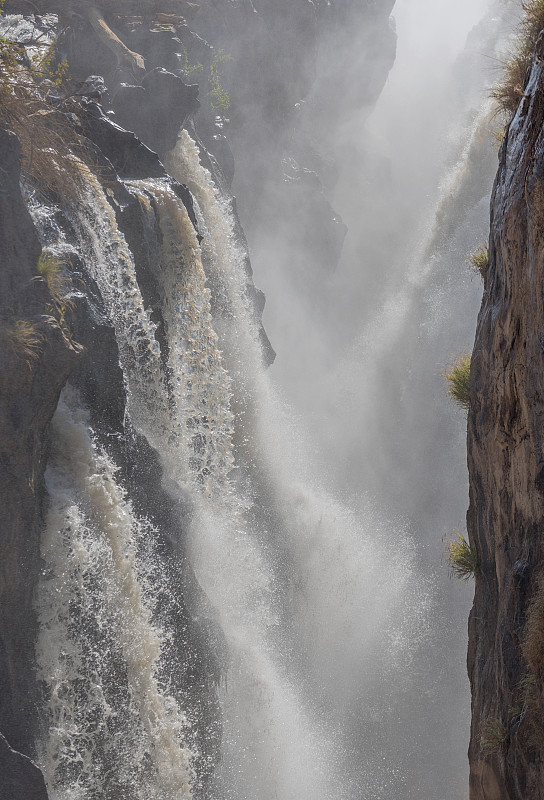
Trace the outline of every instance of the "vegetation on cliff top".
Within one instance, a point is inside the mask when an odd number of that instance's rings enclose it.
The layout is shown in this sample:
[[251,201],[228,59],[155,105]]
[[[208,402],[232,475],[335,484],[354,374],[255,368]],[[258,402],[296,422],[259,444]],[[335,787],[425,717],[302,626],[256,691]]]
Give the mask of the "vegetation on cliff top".
[[[25,179],[41,192],[54,194],[60,197],[67,194],[71,186],[81,184],[81,172],[78,158],[83,158],[84,150],[73,124],[61,105],[67,96],[68,64],[56,59],[54,42],[42,49],[40,56],[31,60],[23,47],[5,36],[0,36],[0,126],[13,130],[19,139],[21,146],[22,171]],[[3,5],[0,1],[0,14]]]
[[523,16],[519,24],[518,33],[510,57],[506,63],[503,78],[492,91],[492,97],[496,100],[499,110],[509,117],[514,114],[523,95],[524,87],[527,71],[531,63],[537,39],[540,33],[544,28],[544,0],[524,0],[522,4]]

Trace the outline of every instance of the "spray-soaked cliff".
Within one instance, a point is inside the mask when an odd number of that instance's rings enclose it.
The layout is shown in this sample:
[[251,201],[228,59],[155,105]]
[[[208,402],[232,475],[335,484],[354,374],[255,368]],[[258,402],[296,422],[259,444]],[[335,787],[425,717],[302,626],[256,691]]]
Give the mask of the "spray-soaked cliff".
[[542,759],[543,576],[542,526],[543,490],[543,333],[542,329],[543,263],[543,173],[544,157],[542,127],[544,117],[542,60],[544,55],[542,34],[522,90],[521,101],[506,131],[499,155],[499,167],[492,196],[489,263],[484,276],[485,287],[472,360],[468,444],[470,483],[469,534],[478,558],[475,601],[470,617],[468,666],[473,698],[472,734],[469,755],[471,767],[471,797],[475,800],[524,800],[543,797],[544,776]]

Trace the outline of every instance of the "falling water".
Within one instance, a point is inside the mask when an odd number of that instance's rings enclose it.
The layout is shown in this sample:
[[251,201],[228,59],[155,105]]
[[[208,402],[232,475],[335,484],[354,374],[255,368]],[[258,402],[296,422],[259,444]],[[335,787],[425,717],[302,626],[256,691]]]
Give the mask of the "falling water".
[[[230,652],[221,692],[224,732],[221,761],[208,794],[215,800],[333,800],[418,798],[418,771],[428,770],[421,757],[421,722],[412,742],[409,731],[422,685],[420,665],[432,640],[437,597],[436,579],[424,575],[412,527],[396,511],[387,514],[362,483],[353,503],[349,475],[345,497],[326,470],[343,475],[333,455],[328,462],[316,457],[302,420],[281,401],[270,376],[263,370],[259,331],[252,311],[244,246],[237,238],[230,205],[200,163],[198,147],[185,130],[166,161],[171,174],[193,192],[201,243],[184,205],[167,179],[132,181],[125,185],[139,204],[155,251],[162,331],[144,303],[132,254],[99,183],[89,174],[85,196],[69,216],[90,277],[96,284],[119,345],[119,358],[128,387],[127,417],[161,456],[165,491],[191,509],[183,520],[193,568],[218,618]],[[57,411],[52,435],[53,451],[46,476],[50,505],[43,545],[44,570],[38,594],[42,631],[38,646],[39,667],[49,704],[48,733],[43,735],[42,762],[54,800],[137,799],[180,800],[191,797],[194,759],[182,707],[166,685],[158,665],[169,642],[168,630],[153,622],[161,582],[154,565],[152,525],[136,516],[116,477],[115,468],[95,440],[77,396],[68,390]],[[330,402],[342,420],[329,428],[352,448],[367,405],[371,417],[382,362],[402,332],[418,289],[428,279],[430,261],[416,259],[401,288],[389,294],[379,313],[337,369],[336,385],[357,387],[339,403],[335,395]],[[366,464],[380,460],[379,442],[363,454]],[[459,177],[470,159],[470,136],[458,165]],[[361,408],[349,408],[355,394]],[[474,138],[481,118],[470,130]]]
[[42,761],[51,796],[71,799],[129,797],[162,800],[189,800],[192,776],[191,754],[184,744],[185,718],[174,697],[158,684],[157,671],[162,649],[168,646],[167,636],[152,624],[153,607],[161,588],[158,574],[151,581],[142,564],[138,564],[138,552],[146,538],[153,536],[148,522],[137,519],[116,481],[114,464],[94,445],[86,412],[80,408],[73,393],[67,392],[60,402],[54,421],[52,439],[54,448],[45,476],[51,502],[42,541],[43,575],[37,591],[41,630],[37,648],[40,676],[45,683],[49,704],[49,720]]
[[[265,703],[275,714],[261,730],[275,730],[274,737],[300,749],[300,738],[294,720],[310,710],[313,721],[313,738],[306,734],[308,754],[294,773],[286,759],[278,760],[277,745],[273,742],[253,756],[259,780],[243,792],[238,778],[236,796],[269,796],[270,779],[261,784],[262,776],[271,773],[269,761],[274,753],[274,774],[288,782],[273,797],[327,797],[353,791],[346,756],[346,721],[357,702],[357,713],[365,716],[363,694],[370,700],[372,678],[364,689],[353,687],[353,670],[381,662],[381,668],[390,675],[407,663],[427,634],[425,619],[430,604],[429,588],[415,572],[412,542],[398,523],[395,555],[388,548],[389,529],[369,501],[361,518],[325,494],[309,464],[307,446],[288,419],[261,367],[255,325],[245,302],[244,251],[236,240],[230,210],[199,161],[195,144],[184,131],[168,162],[170,172],[193,190],[207,234],[203,260],[211,279],[219,272],[236,324],[234,332],[221,326],[225,363],[234,364],[233,386],[242,406],[234,426],[242,426],[246,441],[238,452],[250,462],[250,490],[259,508],[251,510],[251,533],[267,559],[275,595],[271,598],[279,614],[274,635],[275,659],[302,693],[293,716],[285,704],[292,691],[276,679],[267,685],[262,666],[240,655],[239,674],[231,669],[228,692],[224,700],[228,736],[231,722],[232,749],[223,772],[233,771],[241,750],[255,750],[257,709]],[[200,580],[210,598],[221,610],[222,626],[235,653],[239,647],[239,611],[233,605],[231,586],[240,584],[239,561],[229,562],[234,570],[217,571],[224,557],[221,538],[210,541],[200,533],[193,539],[193,560]],[[261,609],[252,627],[243,633],[254,651],[268,625]],[[362,779],[369,787],[379,773],[391,773],[384,779],[390,781],[395,770],[391,764],[370,764]],[[264,696],[241,714],[240,698],[257,682]],[[315,749],[318,744],[327,755],[326,780],[316,787],[316,764],[323,764],[324,754]],[[301,764],[314,764],[307,775]],[[252,663],[253,677],[246,671]],[[366,753],[370,762],[377,756]],[[248,570],[245,581],[253,580]]]

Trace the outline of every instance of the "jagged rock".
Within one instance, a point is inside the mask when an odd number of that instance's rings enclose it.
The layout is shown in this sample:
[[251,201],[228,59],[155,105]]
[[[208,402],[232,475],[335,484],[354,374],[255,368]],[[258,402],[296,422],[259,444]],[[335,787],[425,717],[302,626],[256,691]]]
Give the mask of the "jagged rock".
[[36,765],[27,757],[12,749],[4,737],[0,733],[0,800],[47,800],[48,796],[43,775]]
[[106,116],[100,106],[94,102],[87,102],[83,99],[79,116],[85,135],[94,142],[114,167],[121,178],[128,179],[138,179],[146,177],[166,177],[167,174],[156,153],[151,150],[132,133],[119,126]]
[[187,118],[199,108],[198,93],[198,86],[185,84],[181,78],[162,68],[156,68],[143,77],[141,86],[122,84],[115,94],[113,105],[119,123],[124,127],[134,132],[142,141],[159,153],[164,154],[175,146],[180,129],[184,126]]
[[544,208],[544,38],[541,34],[523,99],[509,127],[500,152],[499,168],[492,196],[489,260],[471,367],[471,391],[468,430],[468,459],[470,478],[470,504],[467,521],[471,545],[476,548],[479,560],[474,601],[469,624],[468,668],[472,691],[472,723],[469,755],[471,800],[541,800],[544,796],[544,669],[542,599],[544,572],[544,480]]

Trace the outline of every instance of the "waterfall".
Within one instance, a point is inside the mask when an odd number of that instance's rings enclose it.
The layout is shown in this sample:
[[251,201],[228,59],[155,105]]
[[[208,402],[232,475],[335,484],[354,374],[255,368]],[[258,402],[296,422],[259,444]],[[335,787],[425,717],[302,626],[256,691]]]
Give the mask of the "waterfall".
[[[277,617],[272,632],[263,605],[249,627],[240,630],[241,608],[232,602],[242,577],[248,586],[260,572],[255,566],[241,574],[239,556],[228,558],[224,538],[198,532],[192,539],[192,558],[201,584],[219,610],[227,640],[236,656],[229,674],[228,691],[223,699],[227,728],[228,757],[222,768],[228,786],[240,752],[253,752],[257,777],[244,792],[239,776],[233,797],[327,797],[354,790],[345,757],[347,720],[354,700],[370,699],[372,678],[362,693],[353,683],[354,672],[380,660],[382,669],[391,677],[407,663],[428,634],[426,619],[431,605],[430,588],[415,569],[413,543],[398,523],[395,554],[388,549],[389,528],[369,500],[361,518],[326,494],[309,465],[307,444],[288,420],[267,376],[263,373],[254,322],[245,302],[244,251],[236,241],[230,209],[199,160],[194,142],[185,130],[167,161],[170,172],[193,190],[205,231],[203,261],[212,281],[219,272],[222,292],[234,314],[232,330],[219,318],[220,339],[226,364],[233,365],[234,398],[239,404],[235,428],[241,428],[246,441],[236,447],[240,458],[252,465],[246,471],[255,507],[267,502],[268,511],[254,507],[246,517],[251,526],[247,532],[260,546],[259,557],[269,575]],[[261,652],[271,634],[275,649],[276,677],[246,651]],[[296,718],[309,714],[313,724],[305,737],[308,756],[300,757],[301,735],[297,730]],[[277,746],[283,737],[297,749],[295,774]],[[370,753],[363,781],[370,785],[381,770]],[[248,705],[234,699],[256,684],[262,696]],[[258,753],[255,744],[259,729],[273,732],[273,739]],[[322,782],[316,782],[316,764],[327,764]],[[300,687],[294,710],[288,708],[294,701],[291,685]],[[269,759],[273,758],[275,779],[271,785]],[[289,682],[279,680],[278,666],[287,675]],[[240,650],[240,635],[244,636],[246,652]],[[260,716],[259,708],[266,710],[266,724]],[[370,715],[368,707],[357,712]],[[249,603],[242,591],[243,605]],[[389,763],[385,771],[395,771]]]
[[[395,778],[396,767],[371,747],[376,711],[371,698],[377,680],[370,675],[363,690],[353,682],[354,670],[370,670],[377,663],[391,685],[390,696],[403,692],[402,672],[427,636],[431,592],[415,567],[413,542],[398,522],[395,555],[388,550],[389,526],[368,500],[363,520],[321,489],[309,465],[307,445],[295,430],[263,369],[257,326],[249,304],[243,248],[236,241],[231,211],[199,161],[196,145],[184,131],[171,161],[172,172],[193,187],[203,239],[202,249],[182,201],[164,179],[127,182],[150,226],[164,334],[144,306],[132,254],[100,186],[89,176],[84,203],[69,215],[80,249],[116,333],[121,365],[128,384],[127,413],[132,423],[161,454],[167,491],[176,502],[191,503],[185,523],[194,570],[216,612],[229,648],[230,663],[221,695],[224,719],[223,759],[210,791],[217,798],[276,800],[350,797],[360,787]],[[76,398],[68,393],[59,406],[53,431],[54,453],[46,476],[50,502],[43,554],[45,566],[38,597],[42,629],[38,650],[39,666],[50,708],[42,759],[50,787],[60,797],[116,797],[116,792],[167,799],[190,797],[193,759],[181,709],[162,681],[157,665],[169,642],[168,631],[153,624],[153,608],[163,587],[155,586],[154,550],[141,547],[154,539],[149,524],[135,516],[107,456],[101,453]],[[349,773],[349,726],[354,711],[368,720],[369,739],[363,776]],[[45,242],[47,223],[34,213]]]
[[154,604],[161,590],[160,577],[142,562],[154,554],[144,546],[152,535],[148,522],[138,519],[116,481],[114,464],[94,444],[86,414],[73,394],[67,391],[61,400],[54,420],[52,440],[54,449],[45,476],[51,501],[42,542],[43,575],[38,588],[40,635],[37,648],[39,675],[46,687],[49,709],[48,732],[41,758],[51,796],[70,799],[123,797],[186,800],[192,796],[190,786],[193,776],[190,751],[183,742],[186,723],[182,709],[157,678],[158,662],[169,638],[152,623]]
[[[407,244],[387,280],[373,316],[355,327],[339,325],[341,346],[314,364],[299,407],[275,375],[264,371],[258,325],[252,308],[245,246],[237,236],[231,205],[201,163],[196,142],[184,129],[165,163],[172,177],[192,191],[197,227],[169,177],[125,181],[124,188],[141,210],[155,296],[150,304],[133,254],[100,182],[89,173],[79,203],[66,210],[76,244],[70,244],[38,202],[32,212],[43,242],[54,251],[72,247],[82,254],[87,278],[115,332],[126,390],[126,424],[154,448],[163,470],[163,490],[179,513],[174,554],[187,548],[191,564],[225,639],[229,653],[219,693],[223,722],[222,759],[207,789],[208,800],[334,800],[414,798],[439,789],[448,800],[463,780],[445,788],[424,761],[435,732],[421,718],[420,705],[446,696],[436,655],[436,628],[443,626],[441,643],[448,635],[435,559],[427,570],[428,548],[408,511],[412,480],[403,488],[394,457],[407,442],[402,426],[411,420],[402,401],[412,378],[413,325],[423,304],[431,305],[441,247],[451,247],[453,233],[433,223]],[[187,800],[195,795],[197,754],[181,698],[169,682],[164,664],[173,635],[157,608],[168,591],[154,547],[157,530],[137,512],[114,463],[90,425],[89,414],[74,388],[66,387],[51,431],[52,451],[46,475],[49,506],[42,546],[43,569],[37,596],[41,630],[36,655],[48,713],[41,722],[40,759],[53,800]],[[474,163],[474,150],[490,112],[486,105],[465,129],[455,164],[442,185],[441,208],[459,207],[459,194]],[[319,323],[306,311],[291,350],[298,371]],[[279,330],[292,308],[274,296],[274,274],[268,302],[277,308]],[[400,382],[387,375],[397,350],[405,360]],[[339,296],[340,287],[326,283],[322,305]],[[437,327],[438,313],[424,321],[431,334]],[[411,455],[407,447],[401,456],[408,472]],[[399,280],[401,259],[410,263]],[[448,712],[459,699],[452,691]],[[318,353],[328,349],[317,336]]]

